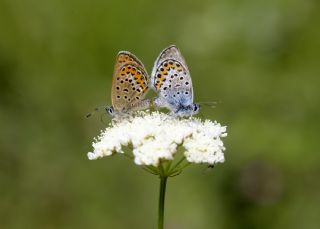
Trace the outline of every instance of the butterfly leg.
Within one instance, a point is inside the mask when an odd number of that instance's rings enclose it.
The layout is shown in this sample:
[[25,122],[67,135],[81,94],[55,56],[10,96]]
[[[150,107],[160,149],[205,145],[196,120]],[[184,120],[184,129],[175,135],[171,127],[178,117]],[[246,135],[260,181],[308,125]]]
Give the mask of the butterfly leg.
[[151,103],[150,99],[145,99],[143,100],[142,100],[135,105],[135,106],[131,108],[133,111],[141,110],[150,108],[152,101]]
[[178,116],[176,110],[174,106],[170,105],[167,101],[167,100],[162,97],[155,97],[153,100],[153,104],[152,104],[155,109],[164,108],[168,108],[166,109],[170,110],[170,115],[175,117]]
[[161,97],[155,97],[152,102],[153,107],[157,109],[158,108],[168,108],[168,104],[167,104],[166,100]]

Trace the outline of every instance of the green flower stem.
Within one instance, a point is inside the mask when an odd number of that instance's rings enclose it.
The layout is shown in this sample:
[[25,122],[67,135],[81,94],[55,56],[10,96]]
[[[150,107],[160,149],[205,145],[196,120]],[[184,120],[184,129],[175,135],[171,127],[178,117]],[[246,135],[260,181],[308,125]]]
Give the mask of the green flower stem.
[[167,179],[168,177],[165,175],[160,175],[160,186],[159,201],[158,218],[158,229],[163,229],[164,221],[164,211],[165,195]]

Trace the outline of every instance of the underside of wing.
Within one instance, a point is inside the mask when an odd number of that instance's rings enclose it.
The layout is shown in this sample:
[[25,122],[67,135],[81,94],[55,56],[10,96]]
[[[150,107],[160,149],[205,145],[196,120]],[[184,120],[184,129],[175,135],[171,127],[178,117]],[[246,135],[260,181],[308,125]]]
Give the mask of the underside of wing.
[[152,79],[152,83],[154,87],[154,90],[172,106],[186,105],[186,106],[192,103],[193,98],[192,83],[191,78],[187,69],[183,66],[181,62],[173,59],[166,59],[159,65],[155,72],[155,76]]
[[112,89],[112,104],[115,110],[119,112],[126,112],[136,105],[144,98],[146,93],[148,90],[148,76],[143,65],[139,59],[132,54],[128,52],[120,52],[117,57],[117,61],[115,67],[113,78]]
[[179,62],[188,70],[186,63],[179,49],[174,45],[171,45],[169,46],[163,50],[161,52],[157,58],[154,64],[152,72],[152,77],[154,74],[154,73],[159,66],[164,60],[171,59],[175,60]]
[[180,51],[175,45],[171,45],[163,50],[160,54],[155,62],[152,73],[151,78],[151,84],[156,92],[162,97],[170,103],[187,104],[192,103],[193,99],[193,90],[191,77],[188,68],[184,59]]

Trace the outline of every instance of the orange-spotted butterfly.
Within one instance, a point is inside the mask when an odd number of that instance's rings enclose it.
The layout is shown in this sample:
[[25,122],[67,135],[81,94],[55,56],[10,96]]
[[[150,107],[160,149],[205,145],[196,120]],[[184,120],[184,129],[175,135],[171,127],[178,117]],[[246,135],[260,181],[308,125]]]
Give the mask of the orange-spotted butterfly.
[[200,105],[193,103],[193,90],[191,77],[188,68],[184,59],[180,51],[175,45],[171,45],[163,50],[160,54],[156,60],[152,71],[151,78],[151,84],[159,96],[155,98],[153,103],[155,107],[165,107],[169,109],[173,115],[178,116],[187,116],[199,113]]
[[113,74],[112,89],[111,95],[112,99],[112,106],[106,108],[106,110],[110,115],[115,116],[120,116],[129,114],[131,111],[148,108],[150,105],[150,101],[144,98],[148,90],[149,78],[144,66],[140,60],[135,56],[131,53],[126,51],[120,51],[117,56]]

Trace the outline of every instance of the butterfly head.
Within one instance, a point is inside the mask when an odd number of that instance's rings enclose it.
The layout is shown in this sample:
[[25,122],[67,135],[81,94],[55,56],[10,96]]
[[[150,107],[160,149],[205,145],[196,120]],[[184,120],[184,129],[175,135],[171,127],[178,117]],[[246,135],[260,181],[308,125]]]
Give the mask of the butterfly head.
[[112,106],[107,107],[105,108],[107,113],[108,114],[112,117],[118,118],[123,117],[121,118],[126,117],[130,116],[131,113],[127,110],[124,108],[121,109],[123,110],[118,110],[114,107]]
[[185,106],[181,106],[175,111],[175,115],[182,117],[185,116],[189,116],[194,115],[198,113],[200,109],[200,105],[195,103],[190,104],[192,105]]
[[111,116],[115,116],[115,111],[113,107],[114,106],[110,106],[105,108],[107,113]]

